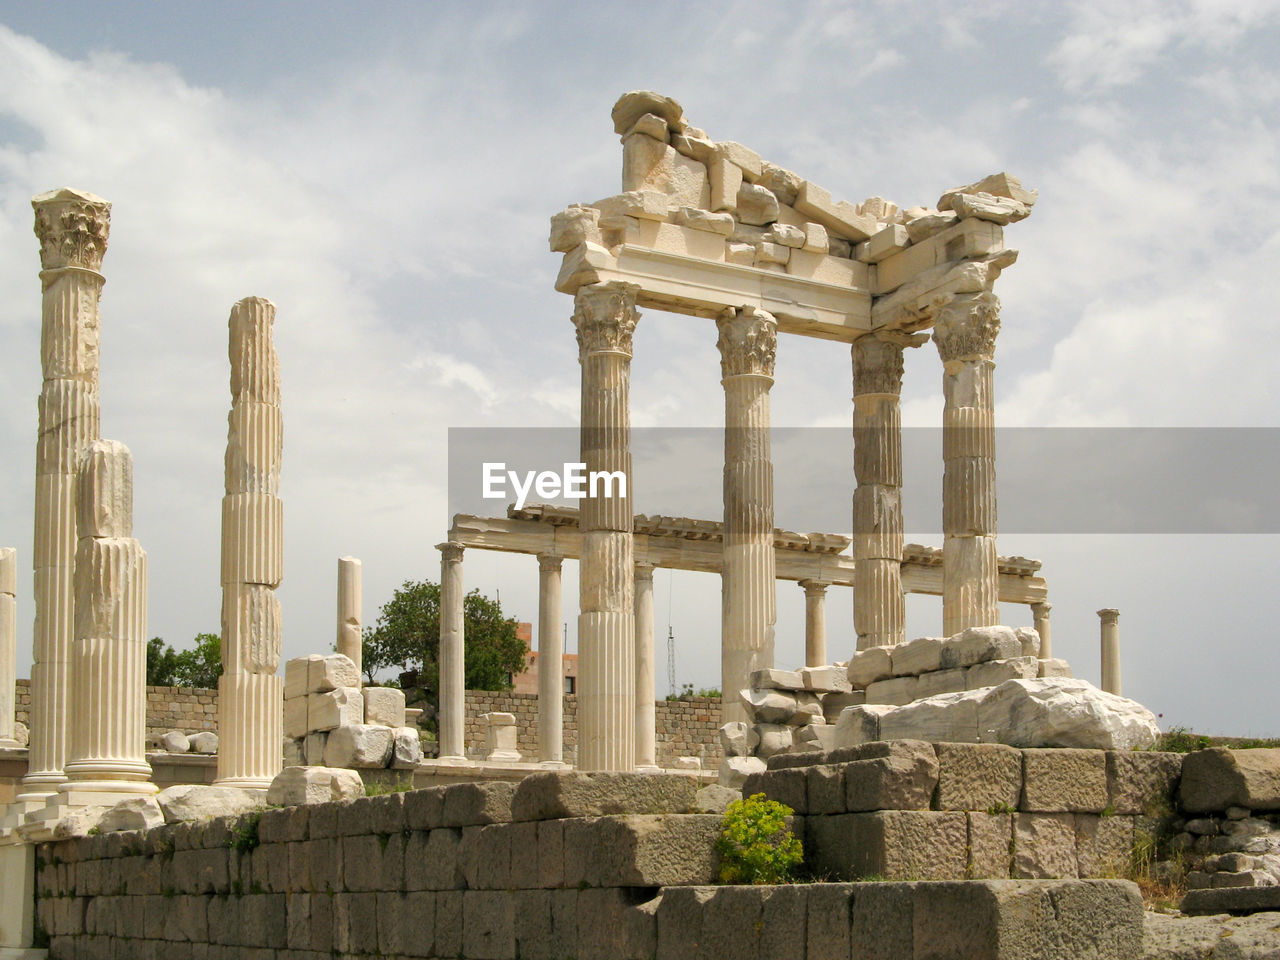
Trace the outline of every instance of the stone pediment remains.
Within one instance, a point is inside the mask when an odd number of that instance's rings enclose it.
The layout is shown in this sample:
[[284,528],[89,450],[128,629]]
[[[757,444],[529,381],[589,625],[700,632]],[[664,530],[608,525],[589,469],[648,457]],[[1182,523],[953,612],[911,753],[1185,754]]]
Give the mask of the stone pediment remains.
[[613,108],[614,127],[623,140],[622,193],[589,203],[572,205],[552,219],[550,249],[565,254],[555,289],[574,295],[584,285],[620,280],[639,285],[638,305],[709,318],[748,304],[775,316],[779,330],[846,342],[878,329],[912,332],[932,325],[934,312],[954,297],[988,293],[1001,270],[1014,262],[1018,252],[1004,247],[1003,226],[1027,217],[1038,196],[1007,173],[996,173],[975,183],[945,191],[934,205],[904,207],[876,196],[854,203],[834,199],[827,189],[766,160],[742,143],[715,140],[689,122],[677,101],[645,90],[624,94]]

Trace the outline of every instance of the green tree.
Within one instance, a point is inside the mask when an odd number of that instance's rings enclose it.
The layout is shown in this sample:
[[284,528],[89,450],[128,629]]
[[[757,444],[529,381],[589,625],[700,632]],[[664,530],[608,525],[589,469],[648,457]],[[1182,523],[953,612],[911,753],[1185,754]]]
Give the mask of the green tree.
[[176,651],[159,637],[152,638],[147,644],[147,683],[151,685],[216,688],[222,671],[220,637],[216,634],[202,633],[195,636],[193,648]]
[[[439,586],[428,580],[418,582],[406,581],[381,608],[375,626],[363,632],[362,665],[370,681],[375,681],[377,672],[394,667],[417,672],[419,685],[428,690],[434,700],[439,680]],[[465,685],[468,689],[506,690],[511,688],[513,675],[524,670],[527,648],[516,635],[516,621],[503,615],[500,603],[473,590],[464,597]]]

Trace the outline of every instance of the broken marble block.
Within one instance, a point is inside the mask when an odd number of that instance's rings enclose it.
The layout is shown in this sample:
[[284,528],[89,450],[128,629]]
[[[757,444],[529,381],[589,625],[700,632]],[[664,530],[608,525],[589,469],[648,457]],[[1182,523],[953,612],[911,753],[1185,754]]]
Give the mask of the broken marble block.
[[364,707],[362,694],[357,686],[343,686],[323,692],[313,693],[308,696],[308,729],[313,732],[330,730],[343,725],[360,724],[364,718]]
[[390,687],[366,687],[362,691],[364,702],[364,723],[396,728],[404,727],[406,723],[405,710],[405,695],[401,689]]
[[174,753],[185,753],[190,751],[190,742],[188,736],[178,731],[169,731],[160,736],[160,745],[165,752]]
[[337,727],[329,733],[324,752],[324,766],[334,768],[384,768],[391,759],[394,736],[392,728],[365,724],[350,724]]
[[392,753],[390,765],[392,769],[415,769],[423,758],[422,748],[419,733],[416,728],[403,726],[393,729],[393,740]]
[[191,751],[198,754],[207,755],[217,754],[219,747],[219,739],[217,734],[210,731],[201,731],[188,737]]
[[849,693],[853,688],[847,676],[847,668],[832,666],[803,667],[799,672],[805,690],[817,693]]
[[335,653],[327,656],[309,658],[308,692],[314,694],[345,688],[355,688],[358,692],[361,685],[360,674],[352,661],[344,655]]
[[772,689],[749,689],[740,691],[740,696],[743,701],[750,719],[756,723],[787,723],[797,710],[797,702],[794,694]]
[[284,806],[325,803],[364,796],[365,792],[363,783],[358,773],[353,770],[328,768],[319,766],[292,766],[284,768],[273,780],[268,789],[266,799],[269,804]]

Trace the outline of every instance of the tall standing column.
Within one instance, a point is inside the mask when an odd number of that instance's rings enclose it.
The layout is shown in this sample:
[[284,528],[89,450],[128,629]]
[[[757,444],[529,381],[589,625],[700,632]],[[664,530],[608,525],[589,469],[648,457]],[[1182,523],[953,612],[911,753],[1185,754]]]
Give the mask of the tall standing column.
[[1040,636],[1039,659],[1052,659],[1050,613],[1053,605],[1047,600],[1030,604],[1034,619],[1034,628]]
[[829,584],[823,581],[803,580],[798,583],[804,589],[806,610],[805,631],[805,665],[812,667],[827,665],[827,649],[825,607],[826,590]]
[[1105,608],[1097,611],[1100,621],[1101,645],[1101,688],[1106,692],[1118,695],[1122,694],[1121,671],[1118,626],[1119,610],[1114,608]]
[[999,300],[988,292],[955,298],[939,309],[932,334],[944,366],[943,480],[943,605],[944,635],[951,636],[969,627],[999,624],[993,374],[995,340],[1000,328]]
[[855,341],[852,348],[855,491],[853,501],[853,544],[854,568],[853,615],[858,650],[901,643],[905,638],[905,598],[900,577],[903,541],[901,422],[900,409],[904,346],[915,341],[898,337],[865,336]]
[[219,752],[216,784],[265,791],[282,766],[283,716],[283,682],[276,674],[281,652],[282,629],[280,604],[276,589],[282,578],[283,550],[283,506],[278,494],[282,449],[279,360],[273,342],[275,307],[269,300],[252,296],[234,304],[229,321],[232,405],[229,422],[222,521],[222,675],[219,680]]
[[39,404],[33,561],[35,605],[28,770],[18,800],[35,801],[50,797],[63,780],[68,751],[68,721],[71,689],[69,667],[74,628],[73,568],[77,544],[75,489],[79,458],[87,443],[99,437],[99,301],[104,280],[100,271],[109,233],[110,203],[91,194],[65,188],[34,197],[35,232],[39,240],[43,294],[41,349],[43,381]]
[[655,658],[653,579],[654,565],[650,563],[635,563],[635,640],[636,768],[642,770],[657,770],[656,747],[656,719]]
[[145,753],[146,718],[147,554],[132,536],[133,469],[130,451],[121,443],[100,439],[89,444],[79,467],[77,528],[80,534],[75,565],[75,637],[71,670],[75,708],[72,717],[66,781],[57,788],[70,804],[112,803],[131,795],[151,795],[157,791]]
[[441,569],[439,611],[440,636],[439,651],[439,761],[455,764],[465,763],[465,674],[464,595],[462,573],[463,545],[449,541],[436,545],[441,553]]
[[774,538],[773,473],[770,444],[770,398],[777,344],[776,322],[769,313],[751,307],[724,312],[717,321],[725,403],[725,454],[723,478],[724,528],[722,576],[722,719],[726,722],[748,719],[736,692],[749,686],[751,672],[774,666],[774,634],[776,622],[776,564]]
[[563,705],[564,689],[562,617],[562,557],[540,553],[538,557],[539,568],[538,661],[539,692],[538,711],[539,726],[538,757],[540,763],[550,767],[563,766]]
[[16,570],[16,548],[0,548],[0,747],[17,747],[15,702],[16,688],[16,643],[17,635]]
[[362,675],[362,562],[354,557],[343,557],[338,560],[337,619],[336,652],[345,655],[355,664],[357,675]]
[[612,282],[581,287],[576,294],[574,316],[581,369],[581,457],[587,472],[613,475],[612,484],[598,483],[581,502],[579,523],[582,539],[580,570],[580,611],[578,619],[580,686],[578,697],[579,750],[578,765],[581,770],[624,771],[635,766],[635,716],[634,557],[629,404],[629,374],[634,329],[639,318],[635,303],[638,286]]

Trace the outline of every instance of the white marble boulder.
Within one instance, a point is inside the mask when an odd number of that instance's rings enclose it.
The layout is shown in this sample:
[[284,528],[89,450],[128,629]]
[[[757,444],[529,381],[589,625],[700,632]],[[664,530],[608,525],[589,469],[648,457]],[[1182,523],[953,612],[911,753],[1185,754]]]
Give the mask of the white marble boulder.
[[361,777],[355,770],[312,766],[290,766],[285,768],[273,780],[267,792],[267,802],[274,805],[289,806],[324,803],[361,797],[365,792]]

